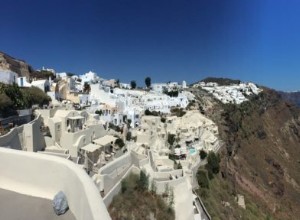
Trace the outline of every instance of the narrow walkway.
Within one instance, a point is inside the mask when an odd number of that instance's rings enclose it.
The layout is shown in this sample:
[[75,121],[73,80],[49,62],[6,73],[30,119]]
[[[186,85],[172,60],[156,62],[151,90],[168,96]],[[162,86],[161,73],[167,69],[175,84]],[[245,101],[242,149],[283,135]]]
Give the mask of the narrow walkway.
[[193,200],[192,190],[190,189],[189,185],[186,180],[185,182],[181,183],[174,188],[174,201],[175,219],[178,220],[192,220],[194,219]]

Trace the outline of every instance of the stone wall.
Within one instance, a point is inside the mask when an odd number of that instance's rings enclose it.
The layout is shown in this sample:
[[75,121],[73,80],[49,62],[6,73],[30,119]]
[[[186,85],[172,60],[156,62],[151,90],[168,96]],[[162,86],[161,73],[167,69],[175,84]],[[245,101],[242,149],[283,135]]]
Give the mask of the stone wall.
[[119,194],[121,190],[121,184],[122,180],[128,176],[131,173],[139,174],[140,171],[141,170],[134,166],[131,166],[123,176],[118,181],[111,190],[107,193],[103,199],[103,201],[107,208],[110,205],[114,197],[115,196]]

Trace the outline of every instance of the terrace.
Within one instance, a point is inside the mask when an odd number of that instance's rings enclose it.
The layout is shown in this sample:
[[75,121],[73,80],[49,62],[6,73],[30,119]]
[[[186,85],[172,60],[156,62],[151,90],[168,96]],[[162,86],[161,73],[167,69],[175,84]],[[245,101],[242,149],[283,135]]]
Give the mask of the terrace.
[[53,209],[51,200],[21,194],[11,191],[0,189],[0,197],[2,202],[0,204],[0,219],[20,219],[41,220],[39,219],[48,220],[74,220],[76,219],[71,211],[69,209],[64,215],[58,216],[56,215]]
[[[96,187],[88,175],[74,163],[65,159],[54,156],[46,155],[3,148],[0,148],[0,166],[3,168],[0,172],[0,199],[1,203],[0,208],[0,219],[60,219],[95,220],[100,218],[104,220],[110,219],[109,215]],[[52,200],[59,191],[63,191],[67,198],[70,210],[64,215],[58,216],[54,213],[52,205]]]

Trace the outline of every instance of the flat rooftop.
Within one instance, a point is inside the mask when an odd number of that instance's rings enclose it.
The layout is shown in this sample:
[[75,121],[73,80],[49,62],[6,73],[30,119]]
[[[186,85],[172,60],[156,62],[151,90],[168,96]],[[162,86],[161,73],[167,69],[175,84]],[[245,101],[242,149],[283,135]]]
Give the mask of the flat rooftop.
[[25,195],[21,194],[11,191],[0,189],[0,219],[21,220],[42,220],[40,219],[47,220],[76,220],[72,212],[69,210],[63,215],[57,216],[54,211],[51,200],[35,197]]

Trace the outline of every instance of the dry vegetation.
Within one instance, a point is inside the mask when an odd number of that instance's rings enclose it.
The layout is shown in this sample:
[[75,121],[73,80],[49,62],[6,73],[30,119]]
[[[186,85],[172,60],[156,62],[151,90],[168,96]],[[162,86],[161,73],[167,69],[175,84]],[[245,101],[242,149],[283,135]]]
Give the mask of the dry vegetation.
[[141,178],[135,174],[130,174],[122,183],[121,193],[114,198],[112,203],[109,207],[109,212],[112,219],[116,220],[120,219],[125,220],[140,220],[153,219],[162,220],[166,219],[170,220],[175,219],[175,216],[173,208],[170,205],[166,204],[165,200],[161,195],[156,195],[154,191],[148,191],[148,183],[146,178]]

